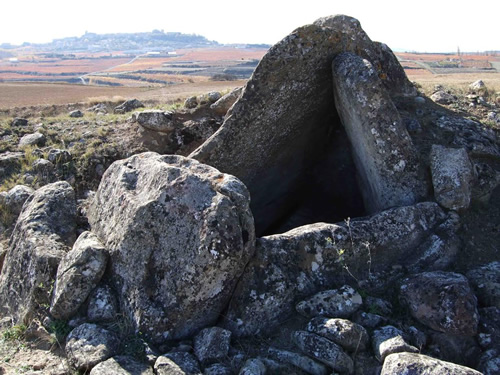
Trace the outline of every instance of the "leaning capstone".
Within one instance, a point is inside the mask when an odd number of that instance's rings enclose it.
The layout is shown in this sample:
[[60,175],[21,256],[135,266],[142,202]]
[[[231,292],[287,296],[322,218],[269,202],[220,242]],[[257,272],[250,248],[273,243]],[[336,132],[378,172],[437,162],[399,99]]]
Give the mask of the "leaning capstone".
[[229,352],[231,336],[231,332],[219,327],[212,327],[204,329],[197,334],[194,339],[194,352],[199,361],[204,365],[210,364],[221,361],[226,358]]
[[411,315],[421,323],[437,331],[457,335],[475,336],[477,332],[479,317],[477,309],[477,300],[467,280],[463,275],[455,273],[437,271],[435,272],[427,272],[413,275],[403,280],[400,290],[400,301],[409,308]]
[[266,375],[266,366],[260,359],[254,358],[246,361],[240,370],[238,374],[239,375]]
[[467,209],[471,200],[471,193],[473,178],[474,178],[473,169],[466,150],[462,148],[458,149],[447,148],[437,145],[433,145],[431,153],[431,171],[435,197],[437,202],[443,207],[454,210]]
[[375,68],[369,61],[351,53],[343,53],[336,57],[332,64],[333,76],[333,90],[335,97],[335,104],[352,147],[355,162],[361,181],[361,190],[366,207],[369,212],[375,212],[392,207],[410,205],[416,202],[426,195],[427,187],[421,173],[417,154],[407,130],[389,94],[383,85]]
[[87,316],[90,321],[97,322],[107,322],[111,321],[115,319],[118,312],[118,304],[117,299],[113,290],[107,285],[103,285],[93,290],[89,297],[88,301]]
[[462,375],[481,375],[481,373],[477,371],[467,367],[429,357],[421,354],[401,352],[403,353],[397,353],[387,356],[382,367],[381,375],[407,374],[418,375],[441,375],[445,374]]
[[325,338],[309,332],[303,331],[295,331],[292,337],[292,340],[301,351],[310,357],[314,358],[341,373],[352,373],[353,369],[353,361],[342,349],[342,348],[333,342]]
[[75,238],[76,216],[76,204],[74,191],[67,182],[57,182],[43,187],[36,191],[25,203],[18,219],[11,238],[9,250],[5,258],[0,279],[0,315],[13,317],[15,322],[25,322],[30,320],[39,306],[50,303],[50,296],[59,263],[63,257],[67,253]]
[[331,319],[320,317],[318,317],[311,320],[306,327],[307,331],[311,332],[328,339],[334,342],[350,352],[361,352],[366,350],[369,340],[368,332],[360,325],[345,319]]
[[227,305],[236,283],[253,253],[255,240],[253,220],[249,207],[249,197],[245,186],[233,176],[223,174],[213,168],[180,156],[144,153],[113,163],[104,175],[88,214],[92,230],[104,243],[110,254],[109,276],[113,287],[117,291],[123,313],[131,319],[135,328],[154,341],[162,341],[189,337],[202,328],[214,324]]
[[146,129],[159,132],[169,132],[175,129],[173,119],[173,112],[169,111],[155,110],[149,110],[147,111],[138,112],[134,114],[135,119],[139,125]]
[[148,364],[138,361],[131,357],[125,356],[116,356],[98,364],[90,370],[90,375],[154,375],[152,368]]
[[185,352],[172,352],[161,356],[157,359],[154,366],[154,370],[156,375],[200,375],[202,374],[198,363],[193,355],[189,353]]
[[302,315],[306,317],[325,316],[335,318],[348,318],[362,306],[362,297],[352,287],[345,285],[339,289],[329,290],[320,292],[309,298],[298,303],[296,307],[297,311]]
[[73,246],[72,250],[65,255],[58,267],[57,276],[51,305],[50,312],[55,318],[62,319],[67,319],[73,316],[99,282],[105,270],[107,262],[108,256],[105,248],[94,234],[90,232],[83,232],[79,237]]
[[418,349],[408,344],[403,337],[403,332],[396,328],[392,326],[384,326],[379,329],[374,331],[372,337],[372,343],[374,352],[377,358],[382,362],[384,362],[384,359],[389,355],[394,353],[405,352],[410,352],[417,353]]
[[469,271],[466,274],[468,281],[470,282],[481,305],[486,306],[494,306],[500,309],[500,262],[496,261],[484,265]]
[[114,333],[94,324],[84,323],[71,331],[66,340],[66,354],[70,362],[79,370],[89,370],[99,363],[104,361],[117,353],[120,345],[120,341]]
[[297,353],[270,347],[268,351],[269,355],[281,363],[287,363],[299,368],[309,374],[316,375],[326,375],[330,373],[327,367],[321,363],[310,358],[310,357],[302,355]]
[[42,146],[46,143],[46,138],[42,133],[36,132],[36,133],[24,135],[20,140],[18,146],[21,147],[36,145],[37,146]]

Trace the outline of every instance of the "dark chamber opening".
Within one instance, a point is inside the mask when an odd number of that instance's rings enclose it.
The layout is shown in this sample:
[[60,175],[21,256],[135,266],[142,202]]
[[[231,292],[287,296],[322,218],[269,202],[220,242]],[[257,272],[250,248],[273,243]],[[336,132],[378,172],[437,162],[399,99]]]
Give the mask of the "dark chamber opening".
[[282,233],[300,226],[319,222],[334,223],[343,221],[348,218],[358,217],[366,214],[364,203],[358,181],[356,169],[352,156],[351,145],[333,104],[327,116],[323,117],[323,123],[319,127],[327,130],[323,137],[316,137],[309,146],[310,150],[304,151],[314,156],[309,164],[304,166],[303,171],[295,187],[291,187],[287,195],[287,208],[284,214],[272,223],[261,235],[266,235]]

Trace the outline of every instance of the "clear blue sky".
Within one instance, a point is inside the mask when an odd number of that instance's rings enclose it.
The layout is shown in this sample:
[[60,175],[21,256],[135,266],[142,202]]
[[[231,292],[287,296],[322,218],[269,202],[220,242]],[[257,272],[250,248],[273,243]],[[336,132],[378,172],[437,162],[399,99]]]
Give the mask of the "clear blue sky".
[[1,9],[3,17],[0,23],[0,43],[45,42],[68,36],[80,36],[86,31],[100,33],[149,31],[156,29],[199,34],[222,43],[275,43],[297,27],[313,22],[317,18],[334,14],[347,14],[358,19],[372,40],[384,42],[394,49],[403,49],[424,52],[455,52],[459,46],[462,51],[500,50],[500,33],[499,29],[500,1],[496,0],[475,1],[441,0],[398,1],[392,0],[323,0],[288,1],[258,0],[249,1],[227,0],[207,0],[169,1],[145,0],[129,3],[125,1],[105,0],[91,0],[72,2],[60,0],[2,0]]

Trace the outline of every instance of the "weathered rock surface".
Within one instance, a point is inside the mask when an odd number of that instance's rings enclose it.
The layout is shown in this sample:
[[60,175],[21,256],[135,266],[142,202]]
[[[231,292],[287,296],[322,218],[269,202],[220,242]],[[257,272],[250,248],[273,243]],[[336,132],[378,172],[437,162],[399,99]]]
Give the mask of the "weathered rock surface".
[[315,334],[303,331],[298,331],[293,334],[292,338],[297,347],[307,355],[318,360],[323,363],[331,367],[335,370],[341,373],[345,373],[349,374],[353,372],[353,361],[338,345],[331,341]]
[[20,213],[23,206],[25,202],[29,197],[33,195],[34,191],[32,188],[24,185],[16,185],[7,192],[0,193],[0,205],[7,209],[12,218],[16,219]]
[[111,321],[115,319],[119,309],[117,299],[114,292],[112,290],[108,285],[100,286],[93,290],[88,299],[87,317],[91,321],[98,322],[102,322]]
[[23,118],[14,118],[11,124],[14,127],[18,127],[27,126],[28,124],[28,120]]
[[[299,28],[270,49],[260,62],[246,86],[242,95],[232,108],[231,115],[227,116],[221,128],[190,156],[227,173],[233,174],[243,181],[248,188],[252,197],[252,211],[256,219],[257,233],[263,233],[274,223],[288,214],[310,183],[307,175],[318,160],[326,160],[328,155],[346,154],[345,150],[340,151],[340,147],[335,148],[335,138],[342,127],[335,112],[331,80],[331,64],[335,56],[343,52],[359,53],[378,69],[377,73],[384,74],[383,83],[395,93],[414,91],[392,53],[385,45],[373,43],[364,32],[357,20],[343,15],[318,20],[315,24]],[[338,179],[339,173],[338,166],[317,173],[327,173]]]
[[126,101],[120,105],[115,107],[114,110],[115,113],[126,113],[139,108],[143,108],[144,104],[138,100],[136,99],[131,99]]
[[377,358],[379,358],[382,363],[389,354],[404,352],[410,352],[417,353],[418,349],[408,344],[403,337],[403,332],[400,330],[392,326],[385,326],[374,331],[372,337],[372,344],[374,352]]
[[334,318],[348,318],[362,306],[362,298],[352,287],[345,285],[339,289],[322,291],[303,301],[300,301],[296,306],[296,310],[302,315],[308,317],[324,316]]
[[50,303],[50,291],[55,278],[58,264],[74,241],[75,235],[76,205],[74,191],[67,182],[58,182],[43,187],[35,192],[25,203],[10,240],[8,253],[5,258],[0,281],[0,315],[13,317],[15,322],[29,321],[38,305]]
[[230,349],[231,332],[219,327],[212,327],[201,330],[194,338],[194,352],[200,363],[206,365],[221,361],[227,357]]
[[395,206],[412,205],[427,194],[427,188],[421,172],[416,152],[405,126],[398,112],[373,65],[369,61],[351,53],[343,53],[336,57],[332,64],[333,76],[333,88],[336,107],[352,147],[354,159],[361,182],[361,190],[368,212],[375,212]]
[[247,360],[242,367],[239,372],[238,375],[266,375],[267,371],[266,367],[262,360],[261,360],[257,358],[253,358],[248,360]]
[[74,110],[69,113],[69,117],[74,118],[80,118],[84,116],[83,112],[79,110]]
[[222,96],[220,92],[214,91],[210,91],[206,96],[207,98],[209,103],[212,104],[218,101]]
[[152,368],[148,365],[144,363],[138,361],[131,357],[125,356],[115,356],[105,361],[100,363],[94,367],[90,370],[90,375],[154,375]]
[[199,365],[195,358],[192,354],[185,352],[173,352],[160,356],[156,361],[154,367],[155,374],[160,375],[202,375]]
[[500,349],[500,308],[494,307],[489,307],[485,308],[479,309],[480,317],[479,330],[478,341],[480,345],[483,349],[490,349],[495,348]]
[[479,90],[483,90],[486,89],[486,86],[482,80],[477,80],[469,85],[469,89],[475,91]]
[[471,199],[471,192],[474,175],[472,165],[465,149],[453,149],[433,144],[431,154],[431,171],[435,197],[437,202],[444,207],[449,209],[456,210],[465,209],[469,206]]
[[63,258],[58,267],[55,287],[50,309],[50,313],[56,318],[61,319],[67,319],[73,316],[89,295],[91,291],[95,288],[103,275],[107,264],[108,255],[105,248],[94,234],[90,232],[83,232],[78,238],[73,247]]
[[219,116],[224,116],[240,96],[243,90],[243,87],[239,87],[226,94],[220,98],[214,103],[209,107]]
[[477,332],[479,317],[477,309],[477,300],[471,289],[467,280],[463,275],[447,272],[436,271],[417,274],[403,280],[400,290],[400,301],[408,307],[411,314],[417,320],[431,328],[438,331],[452,334],[474,336]]
[[309,374],[318,375],[326,375],[330,373],[327,367],[321,363],[310,358],[310,357],[302,355],[297,353],[284,350],[277,349],[271,347],[268,352],[271,357],[282,363],[287,363],[299,368]]
[[163,156],[153,153],[144,153],[114,163],[105,174],[89,211],[89,221],[93,230],[103,242],[110,253],[110,277],[118,294],[123,312],[131,318],[137,328],[151,339],[161,341],[168,339],[187,337],[203,327],[214,323],[227,304],[236,282],[254,251],[255,237],[247,190],[241,182],[232,176],[223,174],[213,168],[179,156]]
[[169,132],[174,130],[175,126],[173,120],[173,112],[168,111],[156,110],[149,110],[145,111],[134,113],[134,118],[137,123],[146,129],[147,129],[159,132]]
[[439,104],[450,104],[456,101],[457,99],[456,97],[449,93],[443,90],[439,90],[432,94],[430,98],[435,102]]
[[500,353],[496,350],[487,350],[481,357],[479,366],[479,370],[485,375],[495,375],[500,373]]
[[214,364],[210,366],[205,368],[203,374],[206,375],[232,375],[233,371],[227,366],[222,364]]
[[24,135],[20,140],[19,143],[19,147],[31,146],[32,145],[42,146],[46,143],[46,138],[42,133],[36,132],[36,133]]
[[117,354],[120,343],[115,334],[105,329],[94,324],[84,323],[71,331],[66,340],[66,354],[70,362],[79,370],[89,370],[96,365]]
[[54,164],[61,164],[69,162],[72,158],[72,157],[69,151],[61,149],[50,149],[50,150],[47,156],[47,159]]
[[190,97],[189,97],[185,100],[184,105],[185,108],[190,109],[196,108],[198,105],[198,101],[196,97],[197,96],[192,96]]
[[349,352],[359,352],[366,350],[369,340],[368,332],[360,325],[345,319],[331,319],[319,317],[310,321],[306,327],[307,331],[311,332],[328,339],[336,343]]
[[247,267],[236,289],[224,320],[225,326],[237,336],[261,333],[279,325],[283,318],[293,313],[295,304],[303,298],[325,289],[325,285],[342,285],[348,279],[352,280],[346,271],[346,266],[359,280],[368,277],[369,272],[388,268],[395,264],[405,264],[418,246],[437,225],[445,220],[446,216],[436,203],[422,203],[414,206],[392,209],[365,219],[353,220],[349,223],[329,224],[320,223],[304,226],[282,234],[260,238],[257,242],[256,254]]
[[397,353],[389,355],[385,360],[381,373],[381,375],[403,374],[428,375],[480,375],[481,373],[475,370],[448,362],[442,361],[434,358],[419,354],[411,353]]
[[474,290],[480,304],[484,306],[494,306],[500,309],[500,262],[494,262],[487,264],[469,271],[466,275]]

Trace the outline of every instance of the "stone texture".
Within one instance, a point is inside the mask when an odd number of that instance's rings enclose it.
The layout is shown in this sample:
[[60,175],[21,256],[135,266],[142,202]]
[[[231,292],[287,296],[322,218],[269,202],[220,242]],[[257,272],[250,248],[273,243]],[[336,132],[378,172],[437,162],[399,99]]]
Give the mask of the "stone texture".
[[372,335],[372,344],[375,355],[382,363],[388,355],[395,353],[406,352],[418,353],[418,349],[408,344],[403,337],[403,332],[400,330],[392,326],[385,326],[374,331]]
[[490,349],[495,348],[500,350],[500,308],[494,307],[489,307],[485,308],[479,309],[480,318],[479,329],[478,341],[480,345],[483,349]]
[[456,101],[457,99],[456,97],[443,90],[438,90],[429,97],[435,102],[439,104],[450,104]]
[[299,302],[296,306],[296,310],[302,315],[308,317],[323,316],[335,318],[348,318],[362,306],[362,297],[351,287],[346,285],[338,289],[322,291],[303,301]]
[[126,113],[139,108],[143,108],[144,104],[138,100],[136,99],[130,99],[119,105],[114,108],[114,112],[117,113]]
[[78,110],[74,110],[69,113],[69,117],[74,118],[80,118],[84,116],[82,115],[84,115],[82,111]]
[[14,127],[27,126],[28,124],[28,120],[23,118],[14,118],[11,124]]
[[17,218],[20,213],[23,206],[26,200],[33,195],[34,191],[32,188],[24,185],[16,185],[7,192],[3,193],[0,193],[0,204],[9,211],[13,218]]
[[212,327],[210,328],[205,328],[196,335],[194,339],[194,352],[199,361],[204,365],[210,364],[221,361],[227,357],[230,349],[231,332],[219,327]]
[[459,335],[474,336],[477,332],[479,317],[477,309],[477,300],[472,291],[466,278],[462,275],[455,273],[436,271],[413,275],[403,281],[400,290],[400,301],[408,307],[412,316],[423,324],[437,331]]
[[115,357],[108,359],[92,368],[89,375],[154,375],[152,368],[147,364],[138,361],[131,357],[125,356],[115,356]]
[[193,160],[177,156],[163,156],[153,153],[143,153],[112,164],[104,175],[88,214],[92,229],[104,243],[110,254],[111,267],[109,276],[118,295],[123,313],[133,321],[136,328],[152,340],[159,341],[188,337],[203,327],[214,324],[226,306],[238,279],[254,251],[255,237],[247,190],[239,180]]
[[219,364],[214,364],[210,366],[205,368],[203,374],[206,375],[233,375],[233,371],[227,366],[222,364],[217,363]]
[[240,370],[238,374],[239,375],[266,375],[266,367],[262,360],[255,358],[246,361]]
[[66,340],[65,352],[70,362],[79,370],[89,370],[96,365],[117,354],[120,343],[115,334],[105,329],[94,324],[84,323],[71,331]]
[[161,356],[157,359],[154,366],[154,370],[156,375],[200,375],[202,374],[198,363],[193,355],[189,353],[185,352],[173,352]]
[[334,342],[347,351],[352,352],[361,352],[366,350],[369,340],[368,332],[360,325],[345,319],[331,319],[320,317],[318,317],[311,320],[307,325],[306,329],[310,332],[326,338]]
[[212,104],[218,101],[222,96],[220,93],[221,92],[213,91],[211,92],[209,92],[206,96],[208,100],[209,103]]
[[500,353],[496,350],[488,350],[482,355],[480,360],[479,369],[483,375],[496,375],[500,373]]
[[287,363],[299,368],[309,374],[316,375],[326,375],[330,373],[327,367],[321,363],[310,358],[310,357],[302,355],[297,353],[279,349],[271,347],[268,351],[269,355],[281,363]]
[[405,374],[420,375],[480,375],[481,373],[475,370],[448,362],[442,361],[434,358],[419,354],[411,353],[396,353],[388,356],[385,360],[382,368],[381,375]]
[[184,105],[185,108],[190,109],[196,108],[198,105],[198,101],[196,97],[197,96],[192,96],[190,97],[189,97],[185,100]]
[[73,247],[63,258],[58,267],[56,281],[50,309],[50,313],[56,318],[61,319],[68,319],[74,315],[85,301],[91,292],[97,285],[104,273],[107,263],[108,255],[104,247],[95,235],[90,232],[83,232],[78,238]]
[[28,322],[38,306],[50,303],[50,294],[59,262],[68,250],[75,238],[76,206],[74,191],[67,182],[58,182],[45,186],[38,190],[26,201],[20,214],[9,243],[9,250],[5,258],[0,281],[0,314],[4,316],[12,316],[15,322]]
[[87,317],[90,321],[99,322],[104,322],[113,321],[116,317],[119,310],[117,299],[115,294],[109,285],[104,285],[100,286],[93,290],[88,299]]
[[405,265],[421,243],[440,223],[446,220],[446,216],[436,203],[422,203],[414,206],[398,208],[386,211],[368,218],[353,220],[349,223],[330,224],[320,223],[304,226],[282,234],[258,238],[256,253],[248,265],[236,288],[224,320],[224,326],[231,330],[235,336],[251,335],[264,332],[280,325],[282,321],[294,311],[297,302],[322,290],[328,285],[340,285],[354,279],[345,271],[346,266],[351,273],[361,280],[368,277],[370,268],[372,272],[388,269],[395,264]]
[[[252,198],[252,211],[256,219],[257,234],[263,233],[275,222],[283,216],[297,203],[296,199],[310,183],[306,175],[319,160],[324,160],[326,154],[335,154],[334,140],[336,132],[341,126],[335,114],[333,94],[331,84],[331,63],[338,54],[348,51],[358,52],[378,69],[377,73],[383,74],[383,84],[395,93],[415,92],[390,49],[383,44],[373,43],[363,31],[358,21],[349,17],[340,15],[318,20],[315,24],[300,27],[271,48],[262,59],[245,87],[242,95],[232,108],[231,112],[217,132],[189,156],[213,166],[224,172],[236,175],[248,188]],[[334,173],[326,169],[324,173]]]
[[421,172],[416,151],[400,115],[374,67],[369,61],[351,53],[343,53],[336,57],[332,64],[333,78],[333,88],[336,107],[353,148],[354,159],[361,182],[361,190],[368,212],[375,212],[392,207],[410,205],[415,203],[427,194],[427,188]]
[[175,129],[175,125],[173,119],[173,112],[168,111],[156,110],[148,110],[146,111],[138,112],[134,113],[134,118],[137,123],[144,128],[154,131],[161,132],[170,132]]
[[484,265],[475,269],[468,271],[466,275],[468,280],[472,286],[480,304],[483,306],[493,306],[500,309],[500,262],[496,261]]
[[293,334],[292,339],[299,349],[309,356],[316,359],[337,371],[341,373],[347,373],[349,374],[353,372],[353,361],[338,345],[331,341],[315,334],[303,331],[297,331]]
[[458,149],[447,148],[437,145],[433,145],[431,153],[431,171],[435,197],[437,202],[444,207],[449,209],[456,210],[465,209],[469,206],[471,199],[471,193],[473,178],[474,178],[473,169],[466,150],[462,148]]
[[46,138],[42,133],[36,132],[36,133],[24,135],[19,141],[19,147],[31,146],[34,145],[38,146],[42,146],[46,143]]
[[222,116],[226,115],[226,114],[243,92],[243,87],[239,87],[234,89],[234,90],[223,96],[210,106],[210,107],[217,115]]
[[69,151],[60,149],[50,149],[50,150],[47,156],[47,159],[54,164],[62,164],[71,161],[72,157]]

